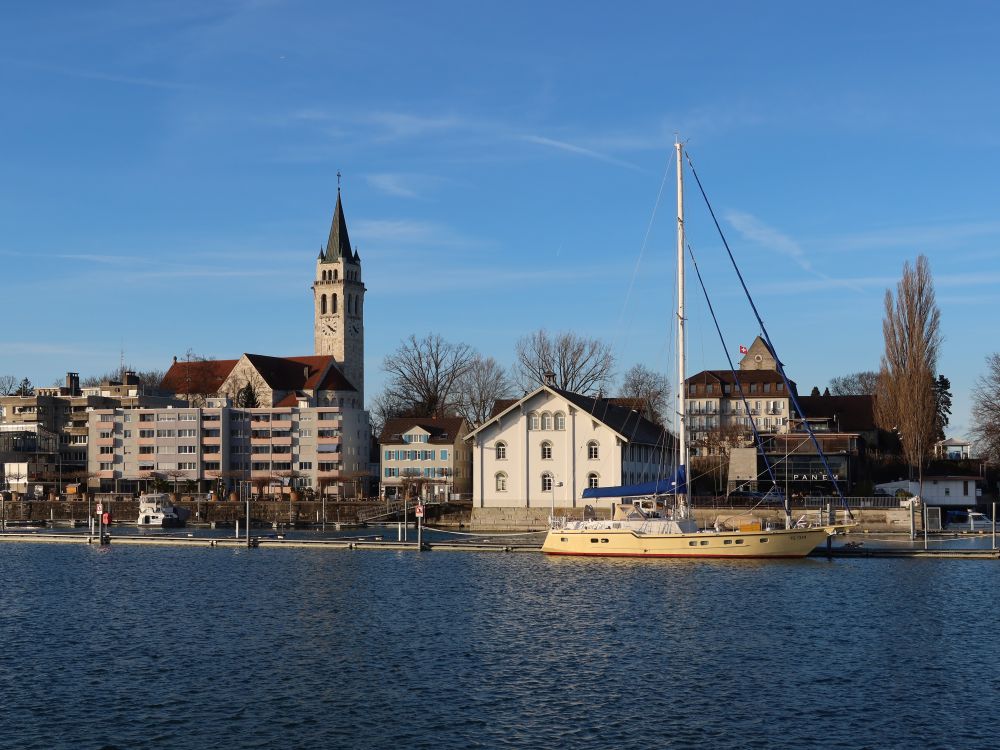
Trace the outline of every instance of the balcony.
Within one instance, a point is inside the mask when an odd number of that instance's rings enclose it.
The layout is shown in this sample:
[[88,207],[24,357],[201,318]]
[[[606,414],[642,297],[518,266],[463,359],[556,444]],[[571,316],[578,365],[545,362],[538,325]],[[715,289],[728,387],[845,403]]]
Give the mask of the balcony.
[[291,430],[292,426],[292,423],[290,419],[274,419],[271,423],[271,428],[274,430]]
[[93,445],[95,445],[98,447],[114,447],[115,442],[113,437],[111,438],[98,438],[93,441]]
[[270,442],[271,445],[276,446],[292,446],[292,440],[291,435],[287,437],[273,437]]

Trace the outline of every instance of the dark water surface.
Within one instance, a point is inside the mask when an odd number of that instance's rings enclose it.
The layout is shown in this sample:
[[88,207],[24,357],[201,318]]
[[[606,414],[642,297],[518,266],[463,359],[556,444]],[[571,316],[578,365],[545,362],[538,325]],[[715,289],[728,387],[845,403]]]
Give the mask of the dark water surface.
[[994,561],[928,560],[812,560],[785,562],[584,560],[527,554],[266,549],[244,550],[0,544],[0,747],[23,748],[505,748],[820,748],[1000,748],[1000,654],[996,647],[1000,566]]

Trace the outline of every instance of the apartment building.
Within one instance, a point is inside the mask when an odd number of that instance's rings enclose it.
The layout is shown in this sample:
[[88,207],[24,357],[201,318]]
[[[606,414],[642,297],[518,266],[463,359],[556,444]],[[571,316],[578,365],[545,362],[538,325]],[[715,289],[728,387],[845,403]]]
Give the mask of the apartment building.
[[379,453],[382,459],[380,480],[382,496],[389,498],[401,497],[409,491],[425,499],[447,500],[470,498],[472,482],[472,457],[464,440],[469,427],[462,417],[448,418],[395,418],[387,421],[379,439]]

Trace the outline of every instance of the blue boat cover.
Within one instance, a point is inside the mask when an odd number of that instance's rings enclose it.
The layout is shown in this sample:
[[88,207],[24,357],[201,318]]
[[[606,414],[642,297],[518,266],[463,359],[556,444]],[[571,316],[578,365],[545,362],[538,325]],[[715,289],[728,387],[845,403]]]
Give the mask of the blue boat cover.
[[678,493],[682,494],[686,493],[685,472],[683,465],[675,473],[673,477],[665,477],[649,482],[624,486],[588,488],[583,491],[582,498],[629,497]]

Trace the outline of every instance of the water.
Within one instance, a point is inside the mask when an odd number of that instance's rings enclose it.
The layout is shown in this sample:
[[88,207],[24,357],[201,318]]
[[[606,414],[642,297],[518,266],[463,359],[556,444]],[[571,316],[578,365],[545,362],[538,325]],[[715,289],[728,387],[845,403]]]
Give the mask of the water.
[[993,748],[1000,744],[992,708],[1000,696],[1000,655],[992,643],[997,621],[1000,566],[990,560],[817,560],[760,562],[593,560],[515,554],[268,549],[200,549],[0,544],[0,747],[33,748],[476,748],[775,748]]

